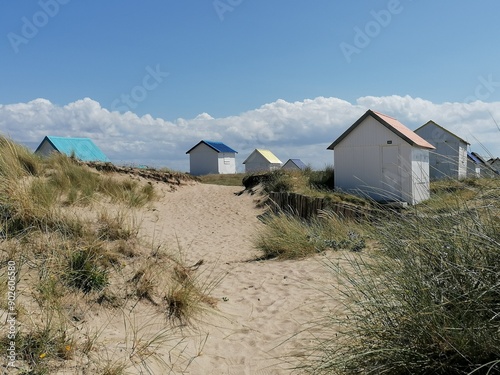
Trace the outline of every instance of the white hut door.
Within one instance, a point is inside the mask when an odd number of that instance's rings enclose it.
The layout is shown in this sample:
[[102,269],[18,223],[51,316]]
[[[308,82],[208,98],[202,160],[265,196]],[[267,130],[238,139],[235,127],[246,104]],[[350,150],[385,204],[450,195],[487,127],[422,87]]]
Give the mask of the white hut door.
[[386,193],[389,200],[396,199],[401,199],[402,194],[401,189],[401,174],[400,163],[399,146],[382,146],[382,180],[384,193]]

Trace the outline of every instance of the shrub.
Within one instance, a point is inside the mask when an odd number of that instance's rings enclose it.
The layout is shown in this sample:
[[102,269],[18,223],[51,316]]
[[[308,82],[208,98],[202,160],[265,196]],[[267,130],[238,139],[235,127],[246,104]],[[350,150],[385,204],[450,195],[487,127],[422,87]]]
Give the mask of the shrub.
[[288,192],[293,190],[293,184],[290,175],[284,171],[280,170],[275,170],[267,175],[268,178],[264,180],[264,191],[269,192]]
[[333,166],[327,166],[324,171],[305,171],[309,176],[309,183],[311,188],[321,190],[333,190],[335,186],[334,185],[334,170]]

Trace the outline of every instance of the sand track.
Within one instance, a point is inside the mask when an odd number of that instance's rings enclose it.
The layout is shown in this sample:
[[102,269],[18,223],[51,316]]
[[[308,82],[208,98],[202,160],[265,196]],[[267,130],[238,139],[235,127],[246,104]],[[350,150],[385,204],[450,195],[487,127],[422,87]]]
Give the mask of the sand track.
[[259,251],[253,247],[253,239],[262,224],[257,217],[263,211],[255,207],[255,197],[244,194],[240,196],[235,195],[241,188],[199,184],[184,186],[173,192],[165,190],[161,199],[142,216],[141,234],[168,245],[174,251],[180,249],[187,264],[193,264],[202,259],[204,263],[198,272],[213,277],[223,277],[210,294],[218,300],[216,313],[203,317],[192,337],[191,350],[196,351],[202,347],[201,354],[192,361],[186,372],[192,374],[292,374],[284,356],[303,353],[304,336],[293,337],[309,322],[330,310],[338,308],[338,303],[324,293],[325,285],[331,283],[332,277],[323,264],[324,256],[298,261],[249,261],[258,257]]

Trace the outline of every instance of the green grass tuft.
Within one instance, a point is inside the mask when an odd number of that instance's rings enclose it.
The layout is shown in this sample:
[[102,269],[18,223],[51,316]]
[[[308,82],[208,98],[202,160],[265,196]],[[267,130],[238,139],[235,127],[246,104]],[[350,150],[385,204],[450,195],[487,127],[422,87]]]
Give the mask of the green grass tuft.
[[100,264],[99,254],[93,249],[76,250],[68,259],[67,271],[65,274],[65,281],[71,286],[81,290],[85,293],[101,290],[108,285],[108,272]]

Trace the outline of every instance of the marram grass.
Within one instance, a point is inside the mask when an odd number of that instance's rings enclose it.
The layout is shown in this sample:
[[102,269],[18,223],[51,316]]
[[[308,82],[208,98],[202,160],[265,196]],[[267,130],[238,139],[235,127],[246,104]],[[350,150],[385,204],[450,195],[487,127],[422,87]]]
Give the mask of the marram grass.
[[349,257],[350,265],[348,270],[333,264],[328,265],[339,282],[337,292],[342,294],[347,314],[326,316],[320,323],[322,335],[300,368],[307,374],[500,374],[500,250],[500,205],[498,199],[500,180],[478,182],[472,197],[469,191],[453,190],[454,198],[446,195],[447,209],[432,200],[403,214],[395,214],[374,226],[371,235],[378,241],[380,250],[366,253],[359,257]]

